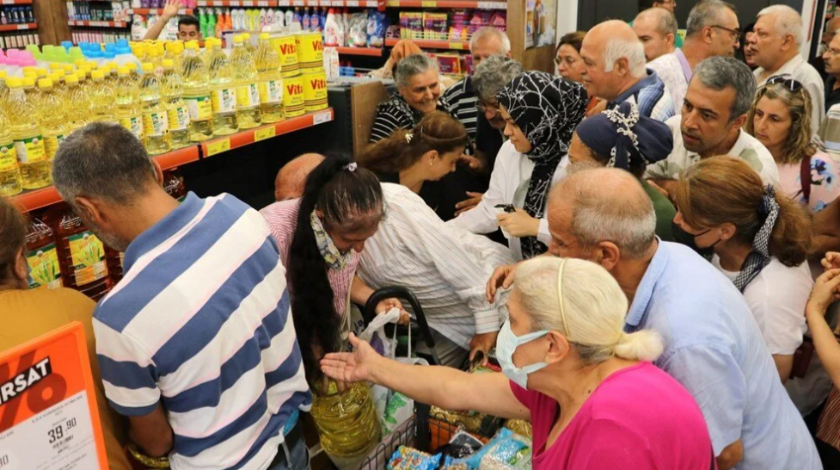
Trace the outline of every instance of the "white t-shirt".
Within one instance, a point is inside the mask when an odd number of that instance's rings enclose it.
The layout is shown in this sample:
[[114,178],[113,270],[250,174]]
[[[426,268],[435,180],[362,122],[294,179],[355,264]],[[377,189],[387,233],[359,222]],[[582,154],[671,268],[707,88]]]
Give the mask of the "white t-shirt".
[[[750,283],[744,291],[744,296],[760,328],[771,354],[778,355],[792,355],[803,341],[803,336],[807,328],[805,317],[805,307],[814,283],[807,262],[795,267],[787,267],[774,257],[770,262]],[[733,281],[739,273],[724,270],[720,265],[719,259],[716,254],[712,260],[713,265]]]

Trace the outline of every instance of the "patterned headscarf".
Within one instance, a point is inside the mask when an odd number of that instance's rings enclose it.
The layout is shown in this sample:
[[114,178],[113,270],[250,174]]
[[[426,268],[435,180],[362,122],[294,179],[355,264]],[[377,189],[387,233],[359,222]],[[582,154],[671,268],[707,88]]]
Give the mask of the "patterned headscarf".
[[741,271],[733,282],[741,293],[770,261],[769,245],[769,241],[778,218],[780,207],[775,197],[775,190],[772,185],[768,185],[765,190],[762,202],[758,209],[759,215],[766,217],[765,222],[759,230],[756,235],[753,242],[753,250],[748,256],[742,267]]
[[[567,154],[573,132],[584,116],[588,102],[588,96],[582,85],[542,72],[530,71],[514,79],[497,94],[498,102],[503,106],[531,144],[533,149],[525,156],[535,163],[525,200],[524,209],[530,216],[538,219],[543,217],[547,195],[557,166],[563,156]],[[527,259],[545,252],[548,248],[534,237],[523,237],[521,243],[523,256]]]

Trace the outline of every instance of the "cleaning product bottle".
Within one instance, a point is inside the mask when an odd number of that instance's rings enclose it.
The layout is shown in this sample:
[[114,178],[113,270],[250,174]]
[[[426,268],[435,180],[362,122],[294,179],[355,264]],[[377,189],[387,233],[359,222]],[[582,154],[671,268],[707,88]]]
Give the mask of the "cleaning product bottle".
[[283,100],[283,86],[280,57],[277,49],[271,45],[269,33],[261,33],[260,40],[255,59],[259,80],[258,84],[263,124],[279,122],[284,119]]
[[216,31],[216,17],[213,13],[213,11],[211,8],[209,14],[208,12],[206,32],[205,38],[211,38],[215,37]]
[[124,67],[119,67],[118,72],[118,81],[116,89],[116,96],[117,116],[121,125],[133,133],[138,139],[143,140],[143,127],[142,116],[140,112],[139,99],[139,89],[131,78],[128,68]]
[[62,287],[62,278],[59,264],[55,237],[53,230],[38,217],[33,217],[29,225],[26,237],[26,257],[29,268],[29,289],[43,288],[48,289],[56,289]]
[[38,113],[40,117],[41,131],[44,140],[45,150],[48,158],[52,160],[56,154],[59,144],[64,140],[68,130],[66,126],[67,120],[64,110],[69,108],[69,104],[63,103],[55,92],[51,78],[39,79],[38,85],[41,97],[38,101]]
[[20,166],[23,189],[37,189],[51,184],[51,163],[47,156],[42,136],[40,132],[39,121],[36,108],[27,100],[23,87],[22,79],[16,77],[6,80],[10,90],[7,106],[10,133],[15,145],[16,155]]
[[148,153],[154,155],[165,153],[171,150],[167,109],[161,104],[161,84],[154,72],[154,65],[148,62],[142,64],[143,76],[140,87],[140,97],[143,126],[144,144]]
[[216,18],[214,34],[215,37],[220,38],[222,37],[222,32],[224,31],[224,27],[225,23],[223,14],[221,9],[216,9]]
[[259,126],[261,122],[260,97],[257,84],[257,71],[253,55],[247,50],[244,44],[244,35],[236,35],[234,39],[234,47],[230,60],[233,71],[233,78],[236,83],[237,111],[237,117],[240,129],[247,129]]
[[22,191],[22,180],[14,143],[11,132],[9,121],[3,109],[0,109],[0,196],[6,197],[18,194]]
[[301,24],[302,30],[307,31],[311,30],[310,29],[311,20],[311,16],[309,12],[309,7],[305,8],[303,16],[301,18]]
[[189,110],[182,98],[182,92],[183,84],[181,76],[175,71],[173,61],[169,59],[163,59],[163,74],[161,80],[161,92],[164,104],[167,112],[171,145],[173,150],[185,147],[190,144],[190,135],[189,131],[190,119]]
[[297,8],[293,9],[295,10],[290,9],[286,10],[285,14],[283,15],[285,16],[284,21],[286,27],[290,27],[295,21],[298,21],[297,12]]
[[231,62],[225,53],[221,51],[221,41],[217,39],[212,39],[206,43],[210,51],[210,86],[212,99],[213,119],[213,129],[214,135],[229,135],[238,131],[239,127],[237,118],[236,107],[237,102],[236,89]]
[[92,88],[89,96],[91,105],[91,120],[100,122],[119,123],[115,117],[112,110],[114,90],[104,79],[104,74],[102,70],[93,70],[91,74]]
[[198,55],[198,42],[190,41],[185,44],[185,51],[180,74],[183,80],[182,97],[188,108],[190,116],[190,139],[193,143],[209,139],[213,135],[212,114],[212,101],[209,90],[209,78],[208,67]]
[[339,23],[336,19],[335,9],[331,8],[328,11],[327,17],[324,26],[324,46],[329,47],[338,47]]

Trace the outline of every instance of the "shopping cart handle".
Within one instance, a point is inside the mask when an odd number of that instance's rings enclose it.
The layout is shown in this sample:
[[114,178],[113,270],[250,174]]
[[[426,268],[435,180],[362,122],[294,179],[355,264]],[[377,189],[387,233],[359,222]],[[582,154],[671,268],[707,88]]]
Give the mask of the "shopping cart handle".
[[410,304],[414,312],[423,337],[424,342],[431,351],[434,351],[435,344],[431,334],[431,331],[421,305],[413,293],[405,287],[397,286],[388,286],[376,290],[369,298],[364,308],[363,314],[366,326],[368,325],[376,315],[376,306],[382,301],[389,298],[397,298],[401,300],[406,301]]

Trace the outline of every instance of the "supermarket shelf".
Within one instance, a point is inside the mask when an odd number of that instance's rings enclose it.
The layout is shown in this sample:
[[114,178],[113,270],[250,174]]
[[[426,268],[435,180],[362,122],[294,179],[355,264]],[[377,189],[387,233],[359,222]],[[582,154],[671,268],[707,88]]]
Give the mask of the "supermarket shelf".
[[[14,197],[15,201],[22,211],[30,211],[46,207],[61,202],[61,198],[57,191],[52,185],[38,190],[26,192]],[[191,145],[184,148],[154,157],[163,170],[173,169],[179,166],[199,160],[199,149],[198,145]]]
[[126,28],[130,26],[128,22],[101,21],[84,21],[70,20],[67,25],[74,26],[94,27],[111,28]]
[[[418,39],[413,39],[412,42],[422,49],[438,49],[461,50],[469,50],[469,43],[465,41],[428,40]],[[389,47],[395,46],[400,40],[395,38],[385,38],[385,45]]]
[[0,0],[0,5],[29,5],[33,3],[33,0],[2,0],[1,2]]
[[429,8],[452,9],[470,9],[493,10],[507,10],[507,1],[470,1],[448,0],[433,1],[421,0],[387,0],[387,7],[392,8]]
[[0,25],[0,32],[5,32],[23,30],[28,30],[37,29],[37,23],[28,23],[26,24],[20,24]]
[[228,136],[209,140],[200,144],[202,158],[207,158],[269,138],[332,121],[334,117],[334,112],[332,108],[327,109],[297,117],[289,118],[279,123],[262,126]]
[[[128,9],[126,13],[131,14],[148,15],[152,13],[156,13],[158,15],[162,15],[164,9]],[[190,9],[182,9],[177,13],[180,15],[192,15],[194,10]]]
[[375,0],[198,0],[198,7],[284,7],[301,6],[344,7],[356,7],[377,8],[379,3]]
[[347,55],[364,56],[381,57],[383,53],[383,48],[377,48],[343,47],[335,47],[340,55]]

